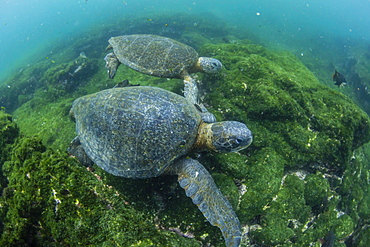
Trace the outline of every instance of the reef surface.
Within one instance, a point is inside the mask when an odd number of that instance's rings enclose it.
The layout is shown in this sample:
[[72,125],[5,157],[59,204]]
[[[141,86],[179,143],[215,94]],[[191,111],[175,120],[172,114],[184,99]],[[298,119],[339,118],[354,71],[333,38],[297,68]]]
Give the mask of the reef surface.
[[[195,47],[201,56],[211,56],[220,60],[224,67],[217,75],[198,75],[202,101],[218,120],[234,120],[246,123],[254,135],[254,141],[248,149],[233,154],[201,154],[199,160],[211,173],[216,183],[233,206],[243,226],[244,236],[241,246],[319,246],[329,236],[335,236],[335,246],[365,246],[370,240],[369,224],[370,219],[369,160],[370,121],[366,113],[349,98],[340,92],[322,84],[300,60],[287,51],[272,51],[249,40],[241,39],[221,24],[200,19],[197,27],[178,21],[172,32],[164,31],[162,22],[135,23],[136,27],[122,32],[149,32],[174,38]],[[142,180],[135,180],[115,177],[96,167],[86,169],[64,151],[74,136],[74,124],[69,118],[69,110],[74,99],[82,95],[112,87],[121,80],[129,79],[132,84],[156,86],[182,94],[182,80],[150,77],[121,66],[114,81],[108,79],[104,66],[104,50],[109,36],[114,36],[116,31],[92,33],[81,40],[75,40],[66,47],[59,48],[61,56],[56,55],[22,70],[1,87],[0,101],[3,108],[0,112],[0,179],[2,190],[0,201],[1,232],[0,245],[5,246],[74,246],[78,245],[119,246],[199,246],[203,245],[224,246],[220,231],[208,223],[178,185],[175,177],[167,176]],[[200,31],[204,29],[210,30],[205,34]],[[170,17],[180,19],[184,16]]]

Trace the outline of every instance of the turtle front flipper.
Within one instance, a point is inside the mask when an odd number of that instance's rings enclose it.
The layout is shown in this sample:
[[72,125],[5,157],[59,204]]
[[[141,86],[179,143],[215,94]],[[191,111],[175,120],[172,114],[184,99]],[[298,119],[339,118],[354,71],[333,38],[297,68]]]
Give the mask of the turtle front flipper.
[[104,59],[106,62],[105,68],[108,70],[108,74],[110,79],[113,79],[115,76],[118,68],[121,63],[120,62],[117,58],[115,54],[113,53],[108,53],[105,57]]
[[240,245],[241,239],[241,226],[238,218],[231,205],[217,187],[208,171],[197,161],[189,158],[185,158],[178,161],[173,165],[169,167],[167,172],[171,174],[178,174],[178,181],[181,187],[185,189],[186,195],[192,199],[193,203],[197,205],[200,210],[209,222],[213,225],[219,227],[225,240],[226,246],[231,247],[236,247]]
[[199,94],[197,85],[196,81],[189,75],[187,73],[184,77],[184,96],[190,103],[195,105],[197,108],[200,114],[203,121],[207,123],[211,123],[216,122],[216,119],[214,115],[208,111],[202,103],[199,103]]
[[192,104],[197,104],[198,102],[198,88],[195,79],[193,79],[189,74],[185,74],[187,75],[184,75],[184,97]]
[[216,121],[216,119],[214,115],[207,110],[205,106],[201,103],[197,103],[199,104],[195,104],[195,106],[198,110],[201,116],[201,119],[206,123],[215,123]]

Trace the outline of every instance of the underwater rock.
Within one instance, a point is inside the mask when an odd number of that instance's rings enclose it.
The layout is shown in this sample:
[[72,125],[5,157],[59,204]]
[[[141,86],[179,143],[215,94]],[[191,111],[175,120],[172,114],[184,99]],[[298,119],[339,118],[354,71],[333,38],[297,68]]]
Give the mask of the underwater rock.
[[[233,206],[244,228],[244,235],[249,231],[250,243],[258,245],[268,245],[306,246],[315,245],[332,230],[336,237],[334,245],[343,245],[343,241],[350,240],[354,243],[366,243],[370,216],[369,204],[369,146],[362,146],[370,140],[369,117],[346,96],[321,84],[309,70],[291,53],[271,51],[248,41],[239,41],[234,37],[226,44],[206,44],[197,51],[202,56],[211,56],[220,60],[225,67],[220,73],[212,75],[200,75],[203,101],[218,120],[232,120],[245,122],[255,135],[254,142],[248,150],[232,154],[202,154],[198,160],[210,171],[217,185]],[[200,242],[217,246],[224,244],[221,234],[205,221],[201,213],[195,212],[191,200],[181,193],[174,178],[168,177],[134,181],[113,177],[96,167],[93,173],[58,151],[45,150],[29,140],[15,149],[14,154],[5,169],[9,184],[3,204],[8,205],[1,209],[4,224],[2,241],[25,241],[40,232],[44,241],[48,237],[61,244],[72,245],[77,242],[78,234],[94,236],[90,239],[78,239],[82,244],[101,243],[111,244],[120,243],[141,246],[163,243],[170,245],[193,246]],[[13,115],[23,132],[30,136],[38,134],[48,146],[63,150],[73,136],[73,127],[69,126],[67,116],[72,101],[83,94],[95,92],[110,86],[105,81],[104,65],[99,65],[98,71],[76,88],[59,88],[64,98],[26,97],[27,93],[13,93],[24,103]],[[177,80],[161,80],[127,70],[124,77],[136,84],[162,87],[181,93],[181,87]],[[54,79],[78,68],[68,62],[58,68],[60,73],[53,77],[52,68],[47,74],[51,84],[59,81]],[[200,23],[188,33],[179,30],[170,37],[185,42],[182,38],[189,40],[204,23]],[[153,18],[153,23],[141,24],[143,34],[155,30],[164,23]],[[162,229],[172,229],[179,234],[194,237],[194,239],[185,239]],[[16,154],[27,154],[27,149],[34,153],[21,161]],[[101,52],[94,54],[94,59],[100,56],[99,60],[104,56],[102,47]],[[205,34],[195,39],[203,43]],[[109,36],[122,35],[115,30]],[[139,226],[145,229],[141,232],[134,232]],[[127,26],[127,30],[136,30],[135,26]],[[244,238],[242,244],[248,244],[248,239]],[[110,204],[113,199],[113,210]]]
[[81,54],[78,58],[73,61],[65,63],[60,64],[52,67],[46,71],[42,79],[45,83],[50,98],[57,98],[73,92],[77,90],[77,88],[83,85],[88,82],[91,77],[97,72],[98,62],[94,59],[89,58],[85,55],[81,56]]
[[257,138],[253,146],[256,150],[266,147],[273,147],[285,160],[285,167],[296,167],[302,166],[309,167],[331,169],[342,172],[351,155],[352,151],[370,140],[370,128],[368,116],[348,98],[342,94],[320,84],[310,71],[301,64],[297,58],[287,52],[272,52],[258,45],[225,44],[223,45],[209,45],[203,46],[200,53],[204,55],[212,55],[218,58],[226,68],[224,72],[213,77],[206,75],[204,88],[207,88],[204,101],[214,109],[214,114],[224,119],[241,121],[254,125]]
[[156,228],[151,215],[141,212],[116,189],[105,183],[99,175],[79,165],[76,160],[68,157],[66,153],[47,149],[38,138],[23,138],[18,140],[11,154],[11,159],[4,164],[3,170],[8,179],[8,186],[0,200],[1,205],[0,214],[2,223],[0,243],[1,246],[42,246],[59,245],[80,246],[96,245],[119,246],[145,246],[152,245],[183,246],[200,246],[194,239],[184,238],[170,231],[160,231]]
[[[216,170],[218,165],[222,166],[222,171],[239,180],[238,185],[240,194],[238,214],[242,224],[250,224],[252,229],[250,233],[252,243],[270,245],[291,244],[295,243],[299,246],[306,246],[325,236],[332,226],[338,241],[348,238],[355,227],[355,223],[358,219],[354,213],[361,203],[360,196],[355,199],[352,206],[344,208],[342,202],[344,193],[337,194],[336,189],[342,179],[353,181],[348,170],[351,165],[350,161],[354,151],[370,140],[370,126],[368,116],[346,96],[320,84],[310,71],[289,52],[271,52],[258,44],[235,44],[205,45],[200,49],[200,55],[213,56],[223,63],[225,69],[222,73],[213,76],[203,75],[204,101],[209,105],[208,109],[220,119],[235,120],[247,123],[255,135],[254,143],[249,150],[243,151],[239,154],[209,155],[203,158]],[[317,175],[308,175],[305,183],[297,172],[285,178],[284,175],[302,169],[307,174],[312,173]],[[339,215],[336,210],[344,210]],[[316,230],[312,229],[311,225],[316,225]]]
[[44,72],[50,65],[45,62],[40,62],[32,66],[27,67],[23,68],[13,76],[0,85],[0,107],[5,107],[7,112],[11,113],[20,106],[33,98],[35,93],[39,88],[43,86],[41,80]]
[[[10,153],[12,145],[17,137],[19,136],[19,128],[13,121],[11,115],[10,115],[6,113],[4,108],[0,108],[0,168],[1,168],[4,162],[10,157]],[[0,170],[0,189],[2,190],[6,185],[7,181],[2,172],[2,170]]]
[[[12,144],[19,134],[19,129],[17,125],[13,122],[12,117],[11,115],[6,113],[4,108],[0,108],[0,150],[5,150],[7,145]],[[5,156],[1,155],[0,158],[4,157]]]

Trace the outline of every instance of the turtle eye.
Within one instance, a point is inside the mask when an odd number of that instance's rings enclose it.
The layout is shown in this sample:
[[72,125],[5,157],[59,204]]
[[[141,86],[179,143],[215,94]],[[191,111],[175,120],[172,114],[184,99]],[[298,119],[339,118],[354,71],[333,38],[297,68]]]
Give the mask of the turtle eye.
[[220,63],[214,62],[211,63],[212,69],[216,70],[220,68],[221,66],[218,64]]
[[239,138],[238,138],[235,140],[236,144],[241,144],[243,141],[243,139]]

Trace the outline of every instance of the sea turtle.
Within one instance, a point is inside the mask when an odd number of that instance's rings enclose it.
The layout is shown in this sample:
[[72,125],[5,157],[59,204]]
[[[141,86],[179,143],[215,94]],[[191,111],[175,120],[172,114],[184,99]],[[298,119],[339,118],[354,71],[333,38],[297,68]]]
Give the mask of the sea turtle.
[[139,72],[149,75],[166,78],[176,78],[183,79],[185,84],[184,95],[191,103],[198,104],[197,94],[197,87],[195,81],[189,74],[199,72],[211,73],[218,72],[222,67],[221,62],[215,58],[203,57],[199,57],[198,53],[191,47],[170,38],[155,35],[143,34],[137,34],[135,35],[127,35],[109,38],[109,44],[106,50],[113,49],[113,52],[106,55],[105,59],[109,77],[113,79],[116,74],[117,68],[121,63]]
[[77,137],[72,141],[68,150],[71,154],[76,156],[80,161],[85,163],[89,158],[96,164],[106,171],[114,175],[129,178],[148,178],[167,174],[178,175],[178,181],[181,186],[211,224],[220,228],[227,246],[239,246],[241,238],[241,227],[238,219],[230,204],[223,196],[217,187],[208,171],[196,160],[186,156],[194,151],[203,151],[210,150],[218,152],[233,152],[241,150],[249,146],[252,141],[252,134],[245,124],[234,121],[228,121],[212,123],[204,123],[201,119],[199,112],[188,100],[177,94],[155,87],[135,86],[137,87],[112,88],[79,98],[74,101],[71,111],[71,116],[75,120]]

